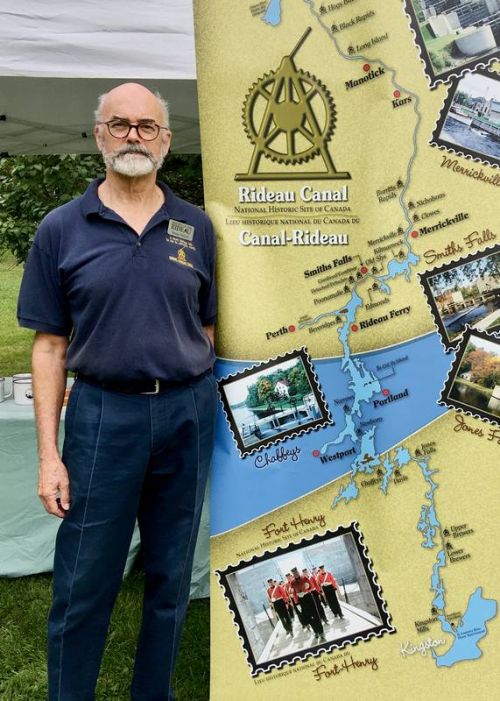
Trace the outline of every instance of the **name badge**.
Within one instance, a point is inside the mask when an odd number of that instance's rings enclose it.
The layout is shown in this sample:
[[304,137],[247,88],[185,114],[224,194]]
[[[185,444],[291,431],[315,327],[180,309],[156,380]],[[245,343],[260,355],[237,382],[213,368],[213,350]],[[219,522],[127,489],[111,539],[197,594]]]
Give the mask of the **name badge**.
[[194,227],[191,225],[171,219],[168,225],[168,235],[172,236],[188,241],[192,241],[194,236]]

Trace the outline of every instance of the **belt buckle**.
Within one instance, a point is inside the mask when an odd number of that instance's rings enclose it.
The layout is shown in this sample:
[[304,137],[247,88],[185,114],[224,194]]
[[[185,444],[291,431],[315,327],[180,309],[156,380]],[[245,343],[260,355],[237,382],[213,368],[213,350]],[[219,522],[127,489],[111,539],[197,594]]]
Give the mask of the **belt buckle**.
[[144,392],[140,393],[143,395],[155,395],[159,394],[160,388],[160,381],[159,379],[155,379],[154,381],[155,385],[155,389],[152,391]]

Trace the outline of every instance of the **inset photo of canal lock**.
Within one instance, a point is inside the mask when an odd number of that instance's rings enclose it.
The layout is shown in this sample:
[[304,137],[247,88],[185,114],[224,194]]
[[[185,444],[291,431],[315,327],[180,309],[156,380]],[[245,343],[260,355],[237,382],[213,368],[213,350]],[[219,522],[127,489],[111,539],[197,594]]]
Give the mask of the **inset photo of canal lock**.
[[449,349],[457,347],[467,326],[478,331],[486,331],[495,335],[500,332],[500,244],[489,249],[433,269],[420,275],[420,280],[423,287],[437,327],[439,331],[444,345]]
[[479,418],[486,419],[500,425],[500,341],[486,334],[472,331],[468,329],[459,348],[445,387],[441,396],[441,402],[450,407],[465,411]]
[[432,145],[443,146],[449,151],[479,159],[492,166],[500,166],[500,77],[492,72],[479,70],[475,73],[468,74],[459,80],[454,81],[450,90],[431,140]]
[[298,435],[333,422],[317,380],[310,358],[305,349],[301,348],[258,365],[219,381],[219,388],[227,419],[241,457],[293,435]]

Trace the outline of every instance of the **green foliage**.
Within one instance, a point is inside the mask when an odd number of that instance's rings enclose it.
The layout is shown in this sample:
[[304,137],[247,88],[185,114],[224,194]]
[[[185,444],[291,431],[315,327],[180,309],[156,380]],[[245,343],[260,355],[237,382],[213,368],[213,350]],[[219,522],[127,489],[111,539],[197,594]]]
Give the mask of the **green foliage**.
[[445,63],[441,54],[439,54],[433,51],[429,51],[429,55],[433,66],[438,72],[443,70],[445,67]]
[[204,203],[202,169],[201,156],[196,154],[169,154],[159,172],[158,179],[168,183],[174,192],[179,196],[196,205],[203,207]]
[[0,159],[0,251],[10,251],[19,263],[26,259],[38,225],[42,218],[51,210],[69,201],[80,194],[94,177],[102,171],[100,157],[96,155],[77,156],[73,155],[50,155],[46,156],[19,156]]
[[[82,194],[91,180],[105,173],[100,154],[93,155],[52,155],[20,156],[0,158],[0,253],[9,251],[19,263],[25,261],[40,222],[48,212]],[[201,164],[201,158],[197,155],[171,155],[166,160],[159,174],[159,178],[168,182],[178,195],[197,205],[203,205],[203,190]]]
[[248,408],[256,407],[265,403],[268,399],[275,400],[281,399],[275,392],[276,383],[280,380],[286,380],[289,384],[288,392],[291,397],[301,398],[305,395],[310,393],[311,389],[309,383],[305,370],[300,359],[293,367],[286,369],[281,368],[262,377],[253,385],[249,385],[247,389],[247,397],[245,402]]
[[[309,383],[302,362],[298,362],[294,367],[290,369],[288,377],[291,386],[290,389],[294,388],[293,394],[303,396],[311,392]],[[291,390],[289,394],[292,394]]]
[[266,377],[258,379],[258,388],[257,392],[260,402],[263,403],[274,395],[274,384],[267,378]]
[[452,101],[456,104],[460,104],[465,106],[472,107],[474,103],[473,102],[470,95],[466,92],[461,90],[457,90]]
[[7,376],[19,372],[31,372],[31,346],[33,334],[31,330],[19,327],[16,318],[17,299],[23,270],[21,266],[16,264],[11,255],[5,255],[0,262],[0,324],[2,341],[0,345],[0,376]]
[[258,388],[257,384],[248,386],[247,390],[247,394],[246,403],[247,407],[256,407],[260,404],[258,396]]

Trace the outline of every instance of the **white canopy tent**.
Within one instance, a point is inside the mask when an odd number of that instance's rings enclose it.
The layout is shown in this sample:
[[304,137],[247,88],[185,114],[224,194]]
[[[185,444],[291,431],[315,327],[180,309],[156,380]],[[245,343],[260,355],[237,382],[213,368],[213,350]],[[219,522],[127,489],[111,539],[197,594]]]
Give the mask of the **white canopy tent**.
[[92,135],[93,113],[98,95],[125,81],[138,81],[161,93],[170,103],[172,128],[174,132],[173,151],[180,153],[199,153],[200,147],[196,85],[192,0],[150,0],[146,2],[113,0],[0,0],[0,154],[87,153],[96,151]]

